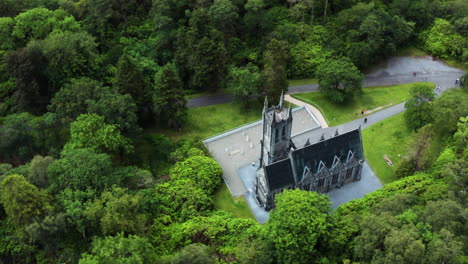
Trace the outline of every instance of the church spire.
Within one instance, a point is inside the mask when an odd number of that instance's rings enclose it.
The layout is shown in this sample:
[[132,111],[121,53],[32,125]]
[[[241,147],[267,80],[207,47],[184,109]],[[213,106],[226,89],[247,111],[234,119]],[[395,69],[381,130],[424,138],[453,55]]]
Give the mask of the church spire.
[[280,97],[280,99],[279,106],[281,110],[283,108],[284,98],[283,90]]
[[266,95],[264,103],[263,114],[265,114],[268,110],[268,100]]

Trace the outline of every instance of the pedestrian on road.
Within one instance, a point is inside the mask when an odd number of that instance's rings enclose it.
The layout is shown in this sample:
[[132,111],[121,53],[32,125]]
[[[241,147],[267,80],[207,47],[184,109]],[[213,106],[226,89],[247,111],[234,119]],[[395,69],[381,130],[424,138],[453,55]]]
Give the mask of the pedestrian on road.
[[413,72],[413,76],[416,77],[416,72]]
[[364,121],[364,123],[367,123],[367,118],[365,118]]
[[457,78],[455,82],[455,84],[458,84],[459,80],[459,78]]

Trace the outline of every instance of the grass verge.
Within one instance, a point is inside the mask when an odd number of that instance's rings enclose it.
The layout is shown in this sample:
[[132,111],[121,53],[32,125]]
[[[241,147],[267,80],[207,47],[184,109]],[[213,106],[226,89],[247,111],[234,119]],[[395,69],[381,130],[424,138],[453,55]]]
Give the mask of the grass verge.
[[218,190],[215,194],[214,200],[215,206],[218,209],[224,210],[231,213],[236,217],[241,218],[248,218],[255,219],[255,218],[248,205],[244,197],[243,196],[234,198],[227,187],[224,183]]
[[228,91],[226,89],[222,88],[215,91],[208,91],[196,93],[190,93],[184,96],[186,100],[200,97],[209,96],[223,95],[228,93]]
[[303,85],[316,84],[318,83],[318,79],[290,79],[292,80],[288,80],[288,85],[291,86],[299,86]]
[[236,127],[261,119],[261,115],[263,104],[256,100],[250,102],[248,109],[243,108],[240,104],[232,102],[230,103],[188,109],[188,118],[185,126],[180,132],[172,129],[165,129],[151,128],[146,130],[147,133],[158,133],[163,134],[172,139],[177,140],[182,138],[197,139],[203,139]]
[[461,62],[454,60],[444,60],[445,63],[452,67],[460,69],[464,71],[468,71],[468,63],[466,64],[461,63]]
[[414,56],[427,56],[428,54],[422,50],[419,49],[413,46],[409,46],[401,49],[397,52],[397,56],[407,57]]
[[[406,127],[403,113],[399,114],[372,125],[362,131],[362,135],[365,157],[372,169],[383,184],[387,184],[397,180],[395,173],[395,167],[406,152],[408,144],[412,134]],[[394,165],[395,166],[389,166],[383,158],[384,155],[387,155]]]
[[[329,125],[334,126],[348,122],[361,117],[361,110],[364,109],[368,111],[376,109],[380,110],[405,101],[410,98],[409,89],[416,83],[408,83],[399,85],[383,86],[363,88],[363,94],[357,95],[343,103],[335,103],[326,98],[325,95],[319,92],[311,92],[307,93],[293,94],[292,97],[315,106],[321,111]],[[431,83],[424,83],[432,87],[435,85]]]

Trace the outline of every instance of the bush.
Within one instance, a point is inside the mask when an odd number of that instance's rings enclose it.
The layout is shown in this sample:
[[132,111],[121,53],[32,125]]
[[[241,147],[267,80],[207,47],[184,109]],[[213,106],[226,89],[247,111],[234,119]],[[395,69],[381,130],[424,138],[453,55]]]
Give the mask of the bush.
[[414,174],[416,170],[415,166],[415,161],[412,159],[403,159],[397,164],[395,172],[395,176],[400,179]]
[[191,180],[199,187],[210,193],[214,192],[221,182],[222,170],[218,163],[213,159],[208,157],[202,156],[194,156],[189,158],[182,162],[177,163],[171,170],[171,178],[176,179],[187,179]]

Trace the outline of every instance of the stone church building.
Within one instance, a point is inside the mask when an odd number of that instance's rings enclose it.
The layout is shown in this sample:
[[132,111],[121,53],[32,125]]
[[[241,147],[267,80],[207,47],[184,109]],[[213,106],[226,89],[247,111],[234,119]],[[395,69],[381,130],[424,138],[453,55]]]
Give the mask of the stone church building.
[[261,152],[259,166],[257,170],[255,191],[258,203],[268,211],[274,207],[274,196],[286,189],[293,189],[298,188],[304,190],[325,193],[351,182],[360,180],[364,158],[360,128],[343,134],[336,132],[333,137],[325,139],[324,134],[318,142],[307,142],[302,146],[296,146],[291,138],[292,122],[293,122],[291,105],[287,110],[283,105],[284,99],[282,94],[279,105],[270,107],[266,98],[263,110],[263,136],[261,142]]

